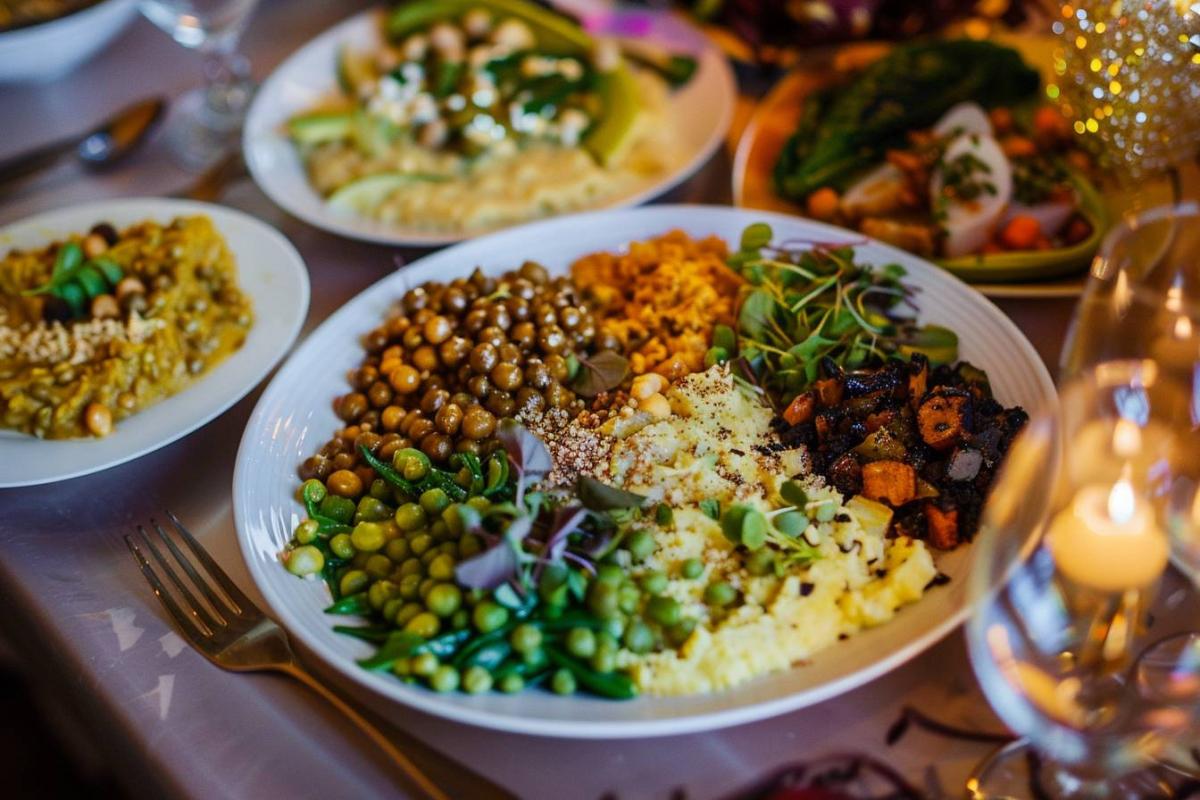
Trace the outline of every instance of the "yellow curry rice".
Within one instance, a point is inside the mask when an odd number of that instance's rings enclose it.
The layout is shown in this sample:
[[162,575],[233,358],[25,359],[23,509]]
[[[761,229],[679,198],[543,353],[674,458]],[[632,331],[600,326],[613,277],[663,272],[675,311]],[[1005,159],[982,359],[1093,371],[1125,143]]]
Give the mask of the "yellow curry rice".
[[[32,251],[12,251],[0,261],[0,425],[47,439],[104,434],[112,423],[173,394],[241,347],[253,320],[250,299],[237,287],[235,259],[208,217],[179,218],[166,225],[147,220],[116,234],[103,256],[117,264],[136,291],[126,292],[110,314],[85,314],[82,319],[57,319],[48,311],[52,298],[22,295],[49,280],[61,242]],[[74,236],[66,241],[89,246],[84,236]],[[108,426],[92,425],[95,415],[102,414]]]
[[677,230],[653,239],[632,243],[627,253],[599,252],[582,257],[572,265],[572,278],[594,305],[601,330],[616,336],[630,360],[630,368],[635,375],[655,370],[671,380],[701,370],[715,324],[733,325],[741,278],[726,266],[727,245],[716,235],[696,240]]

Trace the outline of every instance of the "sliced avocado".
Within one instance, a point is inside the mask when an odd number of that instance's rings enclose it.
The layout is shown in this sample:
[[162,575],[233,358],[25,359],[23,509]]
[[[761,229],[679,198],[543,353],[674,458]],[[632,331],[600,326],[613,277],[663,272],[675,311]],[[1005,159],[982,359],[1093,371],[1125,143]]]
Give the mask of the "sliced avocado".
[[655,44],[638,39],[628,38],[621,40],[622,55],[627,59],[641,67],[648,69],[660,75],[671,87],[676,88],[685,84],[691,79],[698,67],[698,60],[690,55],[673,53]]
[[357,99],[361,88],[374,82],[378,76],[373,62],[370,56],[353,51],[348,47],[344,46],[339,50],[337,64],[337,79],[341,89],[349,97]]
[[596,90],[602,101],[605,112],[596,122],[584,137],[582,145],[600,164],[606,166],[620,159],[631,145],[636,127],[635,123],[641,108],[636,80],[626,66],[622,64],[617,69],[607,73],[601,73],[596,76]]
[[441,20],[460,17],[470,9],[481,8],[501,17],[517,18],[529,24],[541,50],[553,54],[567,54],[576,55],[590,53],[594,42],[592,37],[570,19],[524,0],[418,0],[400,5],[389,17],[385,28],[390,39],[399,39]]
[[297,143],[310,145],[347,139],[353,134],[355,115],[351,112],[316,112],[291,118],[288,122],[287,127],[289,135]]
[[385,172],[359,178],[341,187],[328,198],[329,206],[336,211],[345,213],[371,216],[381,203],[397,190],[405,186],[420,182],[448,180],[444,176],[416,173]]

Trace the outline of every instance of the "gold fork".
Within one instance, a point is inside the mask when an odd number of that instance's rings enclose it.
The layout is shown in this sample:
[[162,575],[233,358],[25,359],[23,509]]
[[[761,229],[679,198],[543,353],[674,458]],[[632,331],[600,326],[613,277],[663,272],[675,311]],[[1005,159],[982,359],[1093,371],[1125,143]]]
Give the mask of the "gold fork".
[[[448,795],[436,785],[374,725],[299,665],[285,632],[250,601],[173,514],[166,511],[167,517],[212,581],[204,578],[163,527],[152,518],[150,524],[179,567],[207,602],[207,606],[200,602],[142,525],[136,527],[141,540],[176,591],[178,598],[167,590],[155,569],[131,534],[123,538],[154,592],[181,632],[201,654],[218,666],[231,671],[277,671],[297,679],[323,697],[370,737],[372,741],[394,761],[412,784],[431,800],[449,800]],[[404,735],[409,750],[420,750],[425,758],[441,761],[447,772],[461,778],[465,776],[478,784],[470,796],[508,797],[512,795],[476,773]]]

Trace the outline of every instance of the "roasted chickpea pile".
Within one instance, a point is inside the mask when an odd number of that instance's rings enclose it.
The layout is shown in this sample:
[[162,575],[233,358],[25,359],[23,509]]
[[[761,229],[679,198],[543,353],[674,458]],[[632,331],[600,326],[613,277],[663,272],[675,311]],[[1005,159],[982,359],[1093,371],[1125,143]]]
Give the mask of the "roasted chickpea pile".
[[[498,279],[476,273],[447,283],[430,282],[406,292],[392,316],[363,338],[368,357],[349,377],[353,390],[337,399],[334,408],[347,427],[300,467],[302,478],[331,479],[340,472],[357,474],[360,489],[374,478],[370,467],[359,464],[358,447],[364,446],[387,461],[401,448],[417,447],[435,463],[444,464],[455,451],[487,456],[497,445],[494,434],[498,420],[519,415],[530,417],[552,407],[576,415],[585,405],[567,385],[570,354],[618,348],[620,344],[596,333],[595,321],[567,277],[551,279],[541,265],[530,262]],[[329,486],[338,495],[351,487]]]

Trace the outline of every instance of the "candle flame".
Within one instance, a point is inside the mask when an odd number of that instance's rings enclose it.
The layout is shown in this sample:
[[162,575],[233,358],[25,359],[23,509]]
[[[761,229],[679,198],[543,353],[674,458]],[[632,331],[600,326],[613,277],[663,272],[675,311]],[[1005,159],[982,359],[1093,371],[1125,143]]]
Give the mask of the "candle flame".
[[1134,516],[1136,501],[1132,485],[1127,479],[1123,478],[1113,485],[1108,497],[1107,508],[1110,519],[1119,524],[1128,523]]
[[1193,327],[1192,322],[1187,316],[1179,316],[1176,320],[1174,327],[1174,338],[1181,340],[1186,340],[1192,338],[1193,334]]

